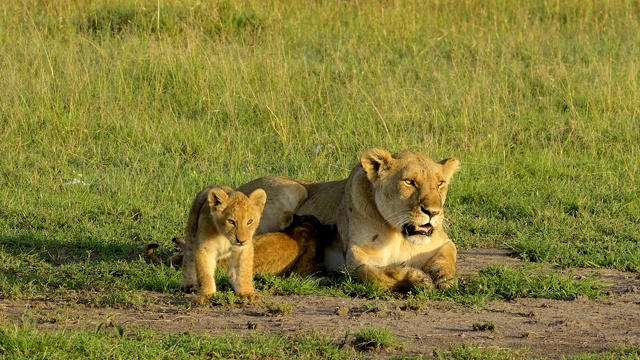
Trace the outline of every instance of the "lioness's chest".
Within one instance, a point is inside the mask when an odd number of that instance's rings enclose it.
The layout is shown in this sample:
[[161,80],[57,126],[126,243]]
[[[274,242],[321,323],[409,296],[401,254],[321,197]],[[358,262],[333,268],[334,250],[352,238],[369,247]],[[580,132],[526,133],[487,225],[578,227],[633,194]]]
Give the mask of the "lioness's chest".
[[377,252],[379,257],[383,258],[385,263],[389,265],[398,265],[402,264],[413,267],[420,267],[433,256],[444,243],[443,239],[437,238],[433,238],[426,244],[414,244],[407,241],[402,234],[397,233],[393,233],[382,239],[375,239],[379,240],[377,246],[373,246]]

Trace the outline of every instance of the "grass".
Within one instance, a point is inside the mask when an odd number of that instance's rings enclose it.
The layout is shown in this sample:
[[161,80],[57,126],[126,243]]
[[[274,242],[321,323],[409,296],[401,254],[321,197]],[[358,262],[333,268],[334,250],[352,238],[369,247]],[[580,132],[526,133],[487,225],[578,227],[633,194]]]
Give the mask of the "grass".
[[397,347],[401,346],[399,341],[388,328],[372,328],[364,329],[354,334],[354,343],[356,347],[369,350],[379,350]]
[[497,330],[497,325],[493,322],[474,322],[472,325],[472,329],[475,331],[485,331],[496,332]]
[[269,314],[276,316],[290,315],[293,314],[294,310],[293,306],[291,304],[282,302],[278,303],[269,302],[265,304],[265,305]]
[[69,331],[58,333],[44,332],[29,328],[0,329],[0,356],[9,359],[16,358],[77,359],[116,359],[127,358],[150,359],[191,358],[272,358],[349,359],[355,358],[354,354],[339,349],[328,340],[319,336],[303,338],[280,336],[263,336],[257,335],[245,338],[231,334],[215,338],[210,336],[185,333],[179,334],[164,334],[145,329],[123,329],[115,325],[113,328],[102,328],[95,332]]
[[[235,186],[264,174],[320,180],[344,179],[363,151],[371,146],[423,152],[437,159],[455,156],[463,163],[451,186],[447,206],[447,232],[460,248],[505,246],[526,260],[570,267],[608,268],[640,273],[640,164],[639,87],[640,75],[640,11],[636,2],[586,1],[404,1],[338,2],[182,1],[7,1],[0,2],[0,185],[0,297],[15,299],[67,299],[100,307],[141,306],[151,301],[144,291],[170,292],[179,286],[180,275],[167,267],[149,267],[140,257],[147,242],[169,243],[169,239],[182,233],[191,199],[204,186],[215,184]],[[513,270],[490,269],[442,294],[418,293],[411,306],[436,298],[478,306],[487,300],[529,296],[568,298],[581,294],[596,296],[593,282],[573,282],[568,278],[531,267]],[[374,298],[396,297],[345,276],[336,279],[264,278],[257,285],[270,294],[317,294]],[[221,303],[235,302],[230,294]]]
[[592,299],[601,297],[602,284],[591,278],[582,278],[575,282],[571,274],[566,275],[543,269],[538,265],[530,264],[512,268],[501,266],[491,266],[482,270],[475,276],[463,277],[450,289],[445,291],[429,290],[418,290],[416,295],[407,302],[409,306],[415,308],[421,307],[423,302],[427,302],[431,300],[447,300],[470,306],[481,307],[487,302],[497,300],[509,301],[518,298],[545,298],[563,300],[571,300],[583,295]]
[[448,352],[437,350],[433,352],[433,358],[441,360],[475,359],[478,360],[506,360],[527,358],[527,351],[523,350],[497,349],[485,349],[470,345],[462,345],[451,348]]

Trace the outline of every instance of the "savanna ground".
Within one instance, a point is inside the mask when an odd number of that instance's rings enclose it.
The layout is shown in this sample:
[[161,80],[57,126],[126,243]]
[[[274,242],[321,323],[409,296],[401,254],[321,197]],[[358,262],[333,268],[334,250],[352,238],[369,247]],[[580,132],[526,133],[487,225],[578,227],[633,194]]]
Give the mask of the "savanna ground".
[[[311,1],[76,1],[12,0],[0,2],[0,354],[4,358],[329,358],[416,357],[465,358],[640,358],[640,199],[640,105],[640,1]],[[191,199],[202,188],[211,184],[237,185],[265,174],[323,181],[346,177],[364,149],[375,146],[426,153],[435,159],[457,156],[464,164],[449,190],[447,231],[460,249],[458,285],[446,292],[422,291],[400,294],[382,292],[373,284],[359,284],[348,277],[257,277],[256,284],[266,296],[262,303],[244,304],[233,297],[222,273],[219,278],[223,291],[211,307],[192,307],[189,298],[177,293],[181,274],[168,267],[150,266],[142,255],[146,243],[159,242],[168,253],[171,237],[182,234]]]

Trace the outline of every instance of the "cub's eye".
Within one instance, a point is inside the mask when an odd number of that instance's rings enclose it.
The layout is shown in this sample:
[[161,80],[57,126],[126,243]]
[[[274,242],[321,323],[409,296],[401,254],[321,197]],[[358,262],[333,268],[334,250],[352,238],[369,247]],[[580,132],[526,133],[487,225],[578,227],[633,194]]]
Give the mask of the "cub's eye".
[[228,219],[227,222],[232,226],[236,226],[236,221],[231,219]]
[[253,224],[254,220],[253,219],[249,219],[247,222],[248,227],[249,226]]
[[403,182],[407,185],[412,187],[416,187],[416,184],[414,180],[410,179],[404,179]]
[[445,181],[439,181],[437,185],[439,187],[437,188],[441,188],[445,185]]

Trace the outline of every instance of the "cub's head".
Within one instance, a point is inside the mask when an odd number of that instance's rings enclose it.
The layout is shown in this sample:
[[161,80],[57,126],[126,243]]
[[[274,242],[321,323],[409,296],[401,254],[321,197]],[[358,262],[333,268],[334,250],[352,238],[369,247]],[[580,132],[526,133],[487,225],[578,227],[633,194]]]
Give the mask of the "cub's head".
[[241,246],[251,242],[255,231],[258,227],[261,215],[266,202],[266,193],[261,189],[257,189],[248,196],[240,192],[230,190],[229,188],[212,188],[208,194],[208,200],[210,211],[216,227],[221,234],[227,237],[231,244],[235,246]]
[[434,231],[441,227],[444,215],[443,208],[449,183],[453,175],[459,169],[459,161],[454,158],[447,159],[437,162],[422,154],[407,151],[392,155],[384,149],[374,148],[366,151],[361,158],[361,164],[366,175],[372,185],[375,204],[388,226],[402,233],[407,241],[421,245],[428,244]]
[[282,231],[295,239],[300,240],[304,239],[316,241],[321,244],[328,244],[336,237],[337,230],[334,226],[324,225],[313,215],[297,215],[290,212],[286,212],[282,222],[289,225]]

